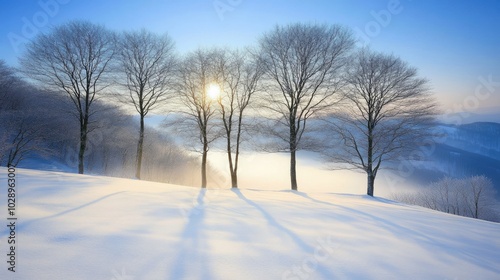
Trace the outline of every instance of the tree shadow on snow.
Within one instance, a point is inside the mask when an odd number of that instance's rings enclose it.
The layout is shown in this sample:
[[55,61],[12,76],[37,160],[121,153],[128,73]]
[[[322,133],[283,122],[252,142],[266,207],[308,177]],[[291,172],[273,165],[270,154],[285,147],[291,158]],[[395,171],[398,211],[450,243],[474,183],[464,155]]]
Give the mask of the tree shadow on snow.
[[[25,221],[21,221],[17,227],[17,228],[19,232],[23,232],[26,227],[28,227],[33,224],[54,218],[60,217],[85,208],[87,207],[95,204],[111,197],[128,192],[126,191],[119,191],[121,192],[117,192],[106,195],[102,197],[81,205],[76,207],[65,210],[61,212],[44,217],[38,218],[33,219]],[[4,236],[8,234],[8,232],[4,231],[0,236]]]
[[[346,222],[352,222],[356,216],[365,218],[379,225],[389,231],[398,238],[403,239],[410,239],[411,243],[421,244],[431,252],[437,250],[453,258],[458,258],[462,260],[473,264],[496,273],[500,275],[500,269],[495,263],[485,263],[485,259],[480,257],[484,253],[472,254],[469,252],[473,251],[477,251],[479,247],[485,247],[476,240],[469,240],[458,245],[468,248],[464,251],[462,248],[454,247],[450,240],[443,239],[439,240],[415,229],[403,226],[396,222],[357,209],[316,199],[309,196],[308,194],[300,192],[292,192],[295,194],[316,203],[322,204],[344,210],[346,213],[350,213],[351,221]],[[405,205],[388,200],[369,197],[375,201],[384,204],[401,205],[403,208]],[[431,220],[427,221],[432,224]],[[407,218],[411,219],[411,215]],[[455,217],[459,219],[463,217]],[[435,222],[438,223],[439,219]]]
[[[301,248],[303,252],[310,255],[310,256],[314,254],[314,248],[305,242],[296,234],[282,225],[262,207],[256,203],[247,198],[239,189],[232,189],[233,192],[242,200],[260,212],[263,217],[267,220],[268,224],[284,233],[286,235],[291,239]],[[329,274],[325,269],[319,269],[316,271],[323,275],[323,279],[332,279],[333,276]],[[306,257],[306,255],[302,257]]]
[[207,240],[207,236],[203,234],[203,222],[205,218],[205,204],[204,199],[206,195],[207,189],[201,189],[196,200],[196,204],[187,214],[188,221],[183,230],[180,237],[179,244],[177,249],[176,260],[173,265],[168,271],[170,271],[170,275],[166,279],[183,279],[187,277],[186,274],[187,271],[196,271],[195,266],[199,267],[197,278],[210,279],[215,279],[209,268],[208,264],[210,260],[209,255],[210,249]]

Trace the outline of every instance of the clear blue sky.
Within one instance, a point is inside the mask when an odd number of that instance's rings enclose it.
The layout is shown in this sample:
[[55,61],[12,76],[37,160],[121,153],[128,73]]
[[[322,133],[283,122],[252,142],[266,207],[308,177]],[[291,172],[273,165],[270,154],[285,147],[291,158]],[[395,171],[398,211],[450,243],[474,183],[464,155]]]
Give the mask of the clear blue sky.
[[[397,55],[419,69],[421,75],[429,79],[439,101],[445,106],[450,107],[469,102],[469,108],[476,107],[474,103],[474,91],[481,87],[480,76],[497,83],[490,94],[483,85],[480,89],[479,107],[500,107],[500,1],[406,0],[326,0],[322,1],[292,0],[270,0],[266,1],[250,0],[154,0],[132,1],[78,0],[2,0],[0,4],[0,58],[13,66],[17,66],[17,57],[22,54],[22,39],[32,39],[37,32],[50,30],[50,26],[76,19],[85,19],[117,31],[144,28],[160,33],[167,32],[175,39],[178,52],[183,53],[205,46],[219,46],[240,47],[255,44],[260,35],[271,29],[277,24],[281,25],[295,22],[341,24],[352,28],[362,44],[366,44],[377,50]],[[17,39],[13,45],[12,38]]]

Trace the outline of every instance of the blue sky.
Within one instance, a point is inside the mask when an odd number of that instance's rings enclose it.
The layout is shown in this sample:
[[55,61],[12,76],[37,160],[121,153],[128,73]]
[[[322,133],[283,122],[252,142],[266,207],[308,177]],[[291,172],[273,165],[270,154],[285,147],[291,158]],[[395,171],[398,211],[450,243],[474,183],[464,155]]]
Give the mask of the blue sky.
[[13,66],[17,66],[17,57],[22,55],[24,40],[32,39],[38,32],[46,32],[52,26],[76,19],[85,19],[117,31],[145,28],[158,33],[167,32],[175,41],[179,53],[184,53],[200,47],[222,46],[243,47],[256,44],[258,37],[278,24],[282,25],[294,22],[340,24],[351,27],[361,43],[377,50],[397,55],[419,69],[420,75],[430,80],[434,93],[443,106],[460,112],[460,108],[471,111],[481,108],[491,108],[496,111],[500,110],[500,1],[404,0],[332,0],[328,1],[284,0],[253,1],[249,0],[163,0],[128,1],[68,0],[18,0],[0,1],[0,58]]

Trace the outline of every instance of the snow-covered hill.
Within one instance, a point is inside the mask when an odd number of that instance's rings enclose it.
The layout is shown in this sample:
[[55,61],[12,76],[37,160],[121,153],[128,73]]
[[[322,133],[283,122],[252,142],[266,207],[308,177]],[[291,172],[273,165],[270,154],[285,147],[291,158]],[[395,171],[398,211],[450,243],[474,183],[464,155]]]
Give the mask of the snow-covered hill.
[[[52,280],[83,279],[312,279],[500,279],[500,224],[460,217],[371,197],[320,192],[309,193],[285,191],[265,191],[246,189],[240,191],[211,189],[207,190],[131,180],[27,170],[19,168],[16,172],[17,183],[16,228],[16,273],[8,271],[7,263],[9,228],[4,226],[0,232],[0,249],[3,260],[0,264],[0,279],[48,279]],[[3,222],[7,224],[6,171],[3,167],[0,171],[0,211]]]

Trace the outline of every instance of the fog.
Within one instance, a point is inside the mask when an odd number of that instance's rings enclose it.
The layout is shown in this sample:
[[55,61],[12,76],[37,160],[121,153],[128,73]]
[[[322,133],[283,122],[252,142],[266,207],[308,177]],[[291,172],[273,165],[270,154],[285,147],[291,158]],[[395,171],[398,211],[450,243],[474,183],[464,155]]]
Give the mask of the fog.
[[[355,194],[366,194],[366,177],[364,173],[346,170],[328,170],[321,160],[316,154],[307,152],[298,152],[297,169],[299,191],[308,192],[321,192]],[[240,155],[239,178],[239,187],[246,189],[271,190],[290,190],[289,163],[289,154],[285,153],[259,153],[254,152]],[[389,197],[392,192],[399,191],[410,188],[411,184],[399,177],[395,177],[387,171],[382,171],[377,178],[375,185],[375,196]],[[220,151],[209,151],[209,163],[221,174],[215,182],[215,187],[225,188],[230,186],[229,168],[227,161],[227,154]]]

